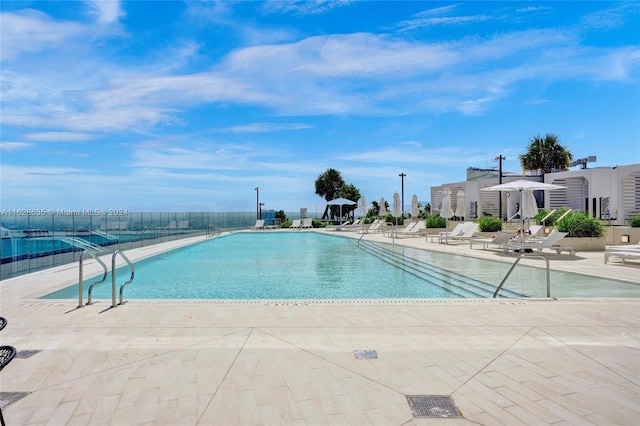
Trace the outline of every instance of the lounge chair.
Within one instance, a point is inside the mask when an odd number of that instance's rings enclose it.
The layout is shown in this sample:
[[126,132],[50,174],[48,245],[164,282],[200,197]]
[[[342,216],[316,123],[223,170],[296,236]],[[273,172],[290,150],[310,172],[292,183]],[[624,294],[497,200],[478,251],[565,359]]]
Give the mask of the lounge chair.
[[394,233],[407,232],[411,230],[417,223],[418,222],[411,222],[411,223],[404,227],[403,229],[399,230],[392,229],[385,232],[386,234],[388,231],[388,235],[385,235],[391,237]]
[[300,229],[301,227],[301,219],[294,219],[289,227],[290,228]]
[[460,235],[466,222],[461,222],[463,223],[458,223],[453,229],[452,231],[444,231],[439,233],[438,235],[439,239],[439,243],[441,239],[445,237],[452,236]]
[[423,221],[419,221],[410,229],[407,231],[399,231],[396,233],[396,237],[400,238],[405,237],[417,237],[423,235],[426,231],[426,223]]
[[569,251],[572,256],[576,254],[572,246],[561,246],[557,244],[561,239],[565,237],[568,233],[554,230],[545,238],[541,240],[525,241],[517,241],[513,240],[504,245],[503,249],[506,254],[510,250],[513,254],[527,250],[535,250],[540,251],[546,248],[554,250],[559,254],[563,251]]
[[611,257],[618,258],[623,264],[628,259],[640,259],[640,243],[636,244],[629,244],[625,245],[607,246],[605,249],[604,258],[604,262],[606,265]]
[[501,247],[509,242],[514,237],[516,233],[512,231],[499,231],[491,238],[478,238],[474,237],[469,239],[470,244],[470,248],[473,248],[473,244],[483,244],[483,249],[487,249],[489,245],[496,245],[497,247]]
[[447,236],[445,239],[445,243],[448,241],[460,241],[469,240],[474,237],[475,234],[479,228],[479,224],[472,222],[465,222],[462,233],[458,235],[452,236]]
[[529,227],[528,232],[531,237],[536,237],[544,227],[541,225],[532,225],[530,226]]
[[301,228],[312,228],[313,226],[312,219],[310,218],[303,218],[301,224]]
[[259,229],[264,229],[264,220],[256,220],[256,221],[255,225],[250,228],[256,230]]
[[369,229],[370,229],[375,226],[379,226],[377,225],[380,221],[379,219],[375,219],[374,221],[367,225],[368,224],[361,224],[364,226],[362,226],[358,229],[356,229],[356,233],[357,232],[367,233]]

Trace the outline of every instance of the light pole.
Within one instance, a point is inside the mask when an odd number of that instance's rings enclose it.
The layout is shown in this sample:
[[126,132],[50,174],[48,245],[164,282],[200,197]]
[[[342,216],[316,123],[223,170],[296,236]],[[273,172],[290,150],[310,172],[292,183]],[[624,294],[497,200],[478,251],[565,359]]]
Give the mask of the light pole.
[[260,212],[259,193],[259,187],[257,187],[255,188],[256,194],[256,220],[259,220],[260,218]]
[[402,209],[401,207],[402,213],[402,217],[404,220],[404,177],[406,177],[406,174],[402,173],[398,174],[401,178],[401,199]]
[[[499,161],[499,184],[502,184],[502,161],[507,159],[504,156],[500,155],[493,160],[495,160]],[[499,198],[499,216],[501,220],[503,220],[502,213],[502,203],[501,196],[502,192],[500,191],[498,192]]]

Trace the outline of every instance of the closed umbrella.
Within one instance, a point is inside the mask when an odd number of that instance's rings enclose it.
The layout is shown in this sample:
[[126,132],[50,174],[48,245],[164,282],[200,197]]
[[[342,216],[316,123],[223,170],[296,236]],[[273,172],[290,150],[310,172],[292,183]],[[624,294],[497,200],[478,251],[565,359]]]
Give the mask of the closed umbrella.
[[[398,218],[402,213],[401,199],[399,194],[396,191],[394,194],[393,200],[394,198],[393,207],[393,213],[395,220],[395,224],[397,228],[398,222]],[[396,230],[397,229],[394,229],[394,234]]]
[[383,196],[380,201],[379,210],[379,216],[385,216],[386,214],[385,200]]
[[362,196],[359,201],[359,208],[361,209],[363,218],[366,215],[367,211],[367,202],[365,197],[363,196]]
[[465,195],[464,191],[460,190],[457,193],[457,203],[455,212],[455,216],[459,218],[466,218],[468,214],[467,213],[466,203],[465,199]]
[[[444,187],[442,191],[442,202],[441,211],[440,215],[446,219],[446,230],[448,233],[448,221],[454,214],[451,205],[451,191],[448,187]],[[447,240],[447,234],[445,234],[445,240]]]
[[419,215],[419,207],[418,198],[416,194],[414,194],[412,199],[411,210],[411,215],[414,220],[418,220],[417,219]]

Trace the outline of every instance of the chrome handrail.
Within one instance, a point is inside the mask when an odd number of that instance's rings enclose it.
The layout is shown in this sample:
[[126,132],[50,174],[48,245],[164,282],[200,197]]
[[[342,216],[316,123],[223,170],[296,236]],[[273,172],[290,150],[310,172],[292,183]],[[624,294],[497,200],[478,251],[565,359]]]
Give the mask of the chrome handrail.
[[129,265],[131,274],[130,279],[122,283],[120,288],[119,295],[119,304],[123,304],[123,290],[126,285],[130,283],[134,280],[135,273],[135,269],[133,263],[127,258],[122,250],[116,250],[112,256],[112,306],[114,309],[117,305],[116,304],[116,256],[119,254],[126,262]]
[[546,279],[547,293],[547,297],[551,297],[550,294],[550,264],[549,259],[545,256],[541,254],[521,254],[516,260],[511,267],[501,282],[496,289],[493,295],[493,298],[496,298],[499,292],[516,266],[522,258],[527,257],[531,258],[534,257],[543,258],[546,263]]
[[106,279],[108,272],[107,266],[95,255],[91,252],[87,250],[84,250],[81,255],[79,261],[79,279],[78,308],[83,307],[83,298],[82,294],[83,288],[83,261],[86,253],[94,259],[102,266],[104,271],[102,279],[91,283],[88,292],[87,305],[91,304],[91,296],[92,288],[97,284],[104,282]]

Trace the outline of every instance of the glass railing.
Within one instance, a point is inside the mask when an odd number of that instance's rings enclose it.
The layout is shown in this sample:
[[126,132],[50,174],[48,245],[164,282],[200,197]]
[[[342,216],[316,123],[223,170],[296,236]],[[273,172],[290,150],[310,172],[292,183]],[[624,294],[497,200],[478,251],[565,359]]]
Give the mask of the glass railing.
[[[0,251],[0,281],[13,277],[60,265],[78,261],[83,250],[90,249],[97,254],[106,254],[119,250],[126,250],[173,240],[250,228],[256,223],[256,212],[130,212],[126,210],[105,211],[101,210],[63,210],[51,211],[29,210],[3,210],[1,218],[2,243]],[[299,217],[299,213],[287,213],[287,218],[294,219]]]

